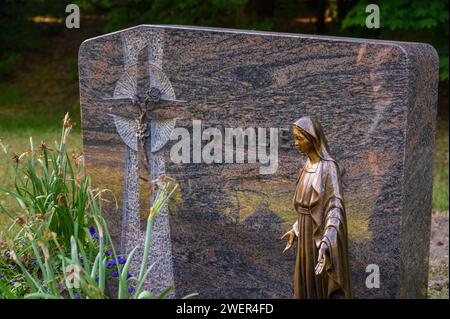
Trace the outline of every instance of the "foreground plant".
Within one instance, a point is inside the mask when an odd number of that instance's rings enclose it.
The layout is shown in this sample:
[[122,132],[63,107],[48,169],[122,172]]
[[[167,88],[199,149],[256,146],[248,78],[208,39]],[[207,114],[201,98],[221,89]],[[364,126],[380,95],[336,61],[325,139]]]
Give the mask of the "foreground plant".
[[[107,191],[92,188],[90,178],[83,175],[82,158],[77,156],[68,156],[66,149],[66,141],[73,124],[66,114],[60,144],[51,149],[43,143],[39,149],[35,149],[32,139],[30,139],[30,150],[20,155],[13,155],[15,178],[15,186],[13,190],[0,189],[17,200],[17,209],[6,208],[0,204],[0,209],[11,221],[6,233],[0,236],[0,298],[44,298],[48,299],[69,298],[155,298],[151,291],[143,290],[145,281],[154,264],[148,266],[147,262],[152,238],[153,222],[161,208],[165,205],[177,186],[171,178],[163,176],[152,182],[158,185],[156,196],[147,218],[147,228],[143,258],[140,262],[139,273],[134,277],[131,262],[138,247],[132,250],[128,256],[119,255],[115,248],[105,220],[102,215],[103,196]],[[172,290],[169,286],[158,298],[163,298]],[[115,280],[118,283],[106,287]]]
[[89,216],[88,191],[90,185],[90,178],[84,175],[82,161],[82,156],[69,155],[66,149],[66,142],[72,128],[73,124],[67,114],[63,126],[60,143],[56,143],[54,148],[49,147],[43,142],[37,149],[30,137],[30,149],[20,155],[12,154],[14,177],[14,189],[5,189],[0,186],[0,190],[16,200],[19,208],[12,211],[4,206],[0,206],[1,211],[13,221],[12,228],[16,228],[17,236],[21,236],[26,230],[37,235],[43,235],[44,231],[48,231],[54,234],[65,248],[70,248],[70,238],[74,236],[84,241],[83,225]]

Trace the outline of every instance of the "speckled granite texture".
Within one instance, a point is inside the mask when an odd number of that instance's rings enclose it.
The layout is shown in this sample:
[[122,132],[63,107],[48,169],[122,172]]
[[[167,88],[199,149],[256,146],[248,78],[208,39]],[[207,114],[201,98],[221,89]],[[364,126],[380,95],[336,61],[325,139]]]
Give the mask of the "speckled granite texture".
[[[85,41],[81,46],[79,56],[80,87],[84,142],[87,170],[97,185],[113,190],[119,201],[123,201],[126,147],[117,132],[113,120],[106,114],[112,110],[125,116],[135,116],[135,110],[127,104],[113,103],[103,98],[112,96],[125,65],[123,42],[124,34],[131,33],[141,39],[137,42],[156,50],[163,71],[170,81],[177,97],[187,102],[158,112],[160,117],[178,117],[177,126],[192,129],[192,119],[201,120],[204,126],[290,128],[290,123],[305,115],[316,115],[322,124],[333,155],[345,169],[344,186],[349,234],[349,245],[354,289],[356,298],[420,298],[426,295],[431,211],[432,157],[434,144],[438,75],[438,58],[432,46],[424,44],[217,29],[171,26],[148,26],[144,25]],[[171,256],[173,262],[168,267],[160,266],[166,277],[174,280],[176,298],[195,291],[205,298],[289,298],[293,296],[294,249],[282,255],[285,242],[279,239],[297,217],[291,201],[297,176],[304,159],[295,151],[291,140],[291,149],[279,149],[279,168],[274,175],[259,175],[259,164],[173,164],[169,157],[170,141],[164,149],[166,172],[178,180],[181,188],[169,205],[168,219],[170,234],[163,233],[162,240],[171,240],[169,245],[162,242],[153,247],[152,262],[159,256]],[[106,205],[105,210],[115,241],[120,242],[122,210]],[[381,275],[379,289],[368,289],[365,285],[367,264],[379,264]],[[145,208],[145,182],[141,181],[141,202]],[[171,252],[158,252],[158,247],[171,247]],[[146,226],[142,220],[140,232]]]

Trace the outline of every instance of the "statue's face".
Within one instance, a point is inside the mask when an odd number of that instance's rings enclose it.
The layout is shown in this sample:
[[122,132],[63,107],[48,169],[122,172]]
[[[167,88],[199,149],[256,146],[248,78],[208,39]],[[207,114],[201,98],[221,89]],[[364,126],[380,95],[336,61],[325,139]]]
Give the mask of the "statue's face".
[[297,150],[301,153],[306,154],[310,152],[313,148],[313,146],[311,143],[302,132],[298,127],[294,126],[293,132],[294,138],[294,143]]

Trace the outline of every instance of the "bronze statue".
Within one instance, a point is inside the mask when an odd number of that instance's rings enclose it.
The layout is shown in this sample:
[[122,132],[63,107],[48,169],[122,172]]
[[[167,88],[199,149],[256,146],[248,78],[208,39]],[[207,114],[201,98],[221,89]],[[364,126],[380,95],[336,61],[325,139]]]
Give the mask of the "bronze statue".
[[295,274],[295,287],[294,294],[295,298],[302,299],[352,298],[351,276],[348,253],[347,228],[340,169],[338,164],[330,155],[327,142],[320,124],[314,117],[303,117],[293,124],[293,132],[296,149],[302,154],[307,155],[308,159],[297,180],[293,203],[299,217],[291,229],[281,237],[288,239],[284,252],[292,246],[297,237],[297,252]]

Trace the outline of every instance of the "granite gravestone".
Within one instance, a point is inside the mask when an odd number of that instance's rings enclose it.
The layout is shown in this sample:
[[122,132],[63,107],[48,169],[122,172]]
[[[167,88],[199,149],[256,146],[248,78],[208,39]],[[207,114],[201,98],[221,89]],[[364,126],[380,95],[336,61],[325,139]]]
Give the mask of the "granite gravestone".
[[[191,27],[144,25],[88,40],[81,45],[79,56],[80,88],[84,143],[87,171],[97,185],[113,190],[119,200],[120,208],[106,205],[105,212],[115,241],[127,252],[136,245],[143,245],[144,219],[149,207],[148,180],[165,173],[177,179],[180,191],[156,219],[150,260],[157,263],[146,285],[157,293],[174,283],[173,297],[180,297],[195,291],[205,298],[289,298],[293,296],[294,249],[282,254],[285,243],[279,236],[298,218],[292,206],[292,198],[302,159],[293,147],[290,124],[304,115],[315,115],[322,124],[333,155],[346,170],[343,178],[349,233],[349,245],[353,286],[356,298],[422,297],[426,296],[431,207],[432,161],[434,143],[438,74],[438,60],[435,50],[426,44]],[[208,136],[201,142],[202,131],[214,126],[216,136],[225,136],[226,128],[254,128],[260,137],[265,132],[257,130],[273,128],[278,133],[277,164],[264,173],[262,161],[250,162],[252,145],[245,143],[240,145],[245,151],[244,164],[234,159],[225,164],[227,142],[224,137],[223,152],[215,162],[210,163],[195,153],[209,142]],[[180,139],[175,128],[184,128],[192,142],[184,163],[173,159],[169,152]],[[151,88],[158,88],[160,106],[139,123],[139,106],[142,100],[152,98]],[[369,288],[365,282],[374,266],[380,270],[380,286]],[[143,149],[139,149],[139,130],[148,141]],[[274,143],[267,132],[267,155]]]

